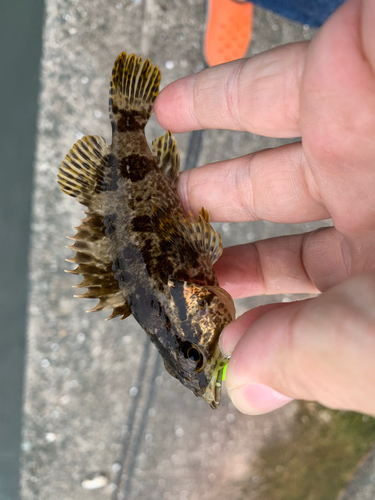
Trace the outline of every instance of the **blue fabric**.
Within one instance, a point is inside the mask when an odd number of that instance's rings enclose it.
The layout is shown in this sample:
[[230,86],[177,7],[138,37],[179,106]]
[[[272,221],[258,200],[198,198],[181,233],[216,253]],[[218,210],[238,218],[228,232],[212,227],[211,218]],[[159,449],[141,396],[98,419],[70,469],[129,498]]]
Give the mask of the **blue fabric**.
[[254,4],[267,9],[295,21],[315,27],[320,27],[325,21],[345,0],[252,0]]

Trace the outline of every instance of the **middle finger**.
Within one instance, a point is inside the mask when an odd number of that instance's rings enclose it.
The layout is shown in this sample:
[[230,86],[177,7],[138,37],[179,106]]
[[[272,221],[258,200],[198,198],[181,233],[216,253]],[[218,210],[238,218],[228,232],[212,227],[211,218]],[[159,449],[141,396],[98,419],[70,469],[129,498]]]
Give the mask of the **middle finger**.
[[261,151],[231,160],[218,162],[183,172],[179,176],[178,193],[187,213],[197,214],[202,206],[208,209],[212,221],[231,222],[262,220],[280,223],[300,223],[329,218],[330,216],[321,198],[314,179],[307,163],[300,143],[294,143],[271,149]]

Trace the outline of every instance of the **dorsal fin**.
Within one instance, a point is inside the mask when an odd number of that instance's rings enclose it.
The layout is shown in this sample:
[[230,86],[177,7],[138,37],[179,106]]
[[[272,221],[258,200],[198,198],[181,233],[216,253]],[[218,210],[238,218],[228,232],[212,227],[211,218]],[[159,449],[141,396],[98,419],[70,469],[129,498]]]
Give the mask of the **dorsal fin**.
[[104,139],[98,136],[86,136],[75,143],[62,162],[58,174],[58,184],[63,192],[73,197],[76,197],[79,202],[89,207],[91,205],[93,194],[102,192],[102,187],[104,171],[107,165],[107,159],[110,152],[110,148]]
[[65,259],[69,262],[78,264],[77,268],[71,271],[65,271],[72,274],[79,274],[83,276],[83,280],[80,284],[75,286],[75,288],[88,288],[87,293],[74,296],[84,298],[95,298],[99,299],[99,303],[94,308],[86,312],[92,312],[100,310],[114,308],[111,316],[106,319],[111,319],[117,316],[122,316],[123,319],[131,314],[130,308],[118,283],[114,276],[112,269],[112,262],[109,256],[107,238],[105,234],[104,218],[100,215],[96,214],[91,216],[89,215],[83,220],[81,225],[77,228],[78,232],[75,236],[68,238],[76,241],[73,245],[68,247],[77,252],[74,258],[70,259]]
[[199,213],[197,221],[187,219],[180,215],[175,215],[165,212],[165,210],[158,208],[155,209],[152,217],[152,223],[156,233],[157,233],[161,242],[167,242],[176,247],[176,252],[184,252],[183,246],[188,245],[197,253],[206,258],[212,266],[218,260],[222,253],[223,249],[222,241],[219,233],[214,230],[209,221],[209,213],[203,206]]
[[174,185],[179,175],[180,163],[179,151],[177,148],[177,142],[172,133],[169,130],[167,133],[152,142],[152,151],[156,162],[160,168]]
[[104,171],[107,166],[107,158],[110,152],[110,148],[102,137],[95,136],[86,136],[77,142],[63,160],[58,173],[58,182],[62,191],[71,196],[76,197],[78,201],[88,207],[87,216],[79,227],[76,235],[68,238],[75,240],[75,244],[69,247],[77,252],[73,259],[67,259],[68,262],[77,263],[78,267],[68,273],[83,275],[83,281],[75,287],[87,287],[88,291],[78,297],[98,298],[99,302],[93,311],[113,308],[113,312],[109,319],[121,315],[123,319],[131,313],[127,301],[114,276],[112,269],[112,263],[109,253],[102,208],[102,187]]

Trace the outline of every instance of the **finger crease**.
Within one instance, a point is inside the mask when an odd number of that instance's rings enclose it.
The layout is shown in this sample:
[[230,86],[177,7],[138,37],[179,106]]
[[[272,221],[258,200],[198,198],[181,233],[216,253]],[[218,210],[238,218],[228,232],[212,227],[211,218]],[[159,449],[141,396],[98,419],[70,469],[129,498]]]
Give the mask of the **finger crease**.
[[[230,116],[234,124],[236,124],[238,130],[244,130],[243,126],[242,126],[238,116],[240,107],[239,97],[239,93],[240,77],[244,66],[247,60],[243,58],[239,63],[235,70],[230,75],[226,80],[224,88],[224,92],[225,110]],[[234,110],[236,110],[236,117],[235,115]]]
[[307,162],[306,158],[303,151],[303,148],[301,148],[301,157],[298,162],[297,168],[301,171],[301,180],[305,188],[307,194],[309,198],[326,209],[324,202],[317,185],[315,178],[311,169]]
[[241,211],[244,213],[244,219],[259,220],[254,210],[254,188],[251,179],[250,171],[251,158],[244,169],[242,165],[237,166],[235,170],[234,178],[235,186],[235,196],[239,203]]
[[202,124],[196,111],[196,107],[198,104],[199,100],[198,95],[199,97],[199,89],[197,89],[198,85],[197,84],[199,73],[195,76],[195,77],[192,83],[193,89],[193,97],[191,106],[188,107],[192,123],[194,123],[198,124],[198,128],[200,129],[204,129],[205,128],[203,124]]
[[307,240],[307,239],[311,233],[305,233],[303,236],[300,249],[300,260],[303,271],[309,283],[311,284],[312,288],[317,288],[310,277],[305,265],[305,258],[304,260],[305,254],[305,244]]
[[256,242],[254,243],[253,243],[256,253],[256,264],[257,262],[256,269],[258,282],[261,284],[262,288],[262,293],[265,294],[267,293],[266,285],[262,267],[259,249],[258,250],[257,242]]

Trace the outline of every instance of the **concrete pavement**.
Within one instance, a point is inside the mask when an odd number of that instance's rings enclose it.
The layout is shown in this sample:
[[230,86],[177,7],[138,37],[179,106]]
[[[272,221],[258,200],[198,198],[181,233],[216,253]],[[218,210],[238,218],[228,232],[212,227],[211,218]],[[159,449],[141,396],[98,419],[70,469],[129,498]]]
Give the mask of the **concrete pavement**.
[[[56,182],[56,174],[61,160],[75,141],[83,135],[102,134],[110,143],[110,128],[107,115],[108,87],[113,60],[123,50],[147,56],[162,69],[162,86],[180,77],[203,68],[202,47],[205,2],[192,0],[183,2],[160,0],[104,2],[97,0],[47,0],[36,166],[30,267],[31,289],[29,305],[28,344],[23,443],[22,500],[146,499],[210,500],[218,498],[261,499],[267,479],[267,463],[263,464],[264,481],[255,466],[260,450],[291,435],[299,406],[295,402],[272,414],[258,417],[248,417],[237,412],[226,396],[215,413],[202,401],[197,399],[167,374],[155,350],[133,318],[104,322],[105,313],[86,314],[91,301],[74,299],[71,286],[81,280],[63,273],[68,266],[63,260],[73,254],[63,246],[68,243],[64,236],[75,233],[70,227],[79,225],[80,206],[61,193]],[[200,164],[279,145],[286,142],[248,134],[217,130],[204,132]],[[310,38],[313,33],[309,28],[289,22],[264,10],[256,9],[251,55],[281,44]],[[219,225],[225,246],[268,237],[310,230],[317,224],[284,225],[259,222]],[[237,302],[238,314],[261,303],[294,299],[290,296],[247,298]],[[189,138],[188,134],[177,136],[183,165]],[[147,133],[150,139],[161,135],[161,129],[152,118]]]

